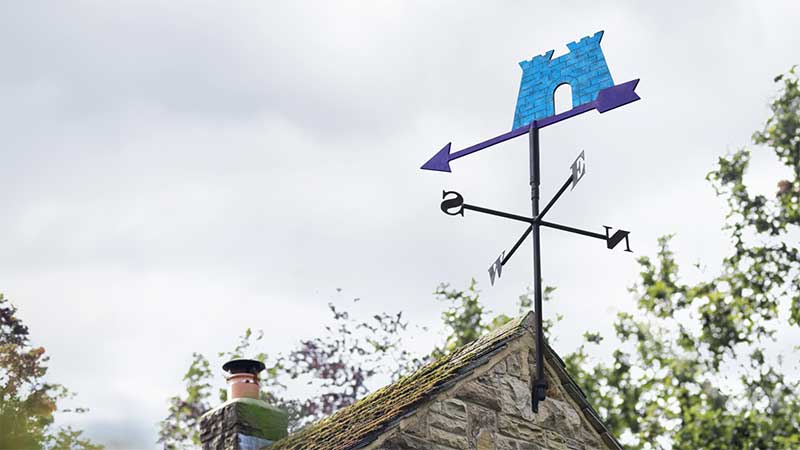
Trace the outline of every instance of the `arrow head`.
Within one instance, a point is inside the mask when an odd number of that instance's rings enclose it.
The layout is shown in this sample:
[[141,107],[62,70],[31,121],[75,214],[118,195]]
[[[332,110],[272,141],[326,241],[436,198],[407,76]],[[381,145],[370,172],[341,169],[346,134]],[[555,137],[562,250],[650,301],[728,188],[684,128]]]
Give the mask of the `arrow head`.
[[446,172],[451,172],[449,164],[450,159],[450,155],[451,143],[448,143],[427,162],[420,169],[429,170],[439,171]]
[[640,79],[636,79],[631,81],[607,88],[599,92],[596,102],[598,112],[602,113],[641,99],[634,91]]

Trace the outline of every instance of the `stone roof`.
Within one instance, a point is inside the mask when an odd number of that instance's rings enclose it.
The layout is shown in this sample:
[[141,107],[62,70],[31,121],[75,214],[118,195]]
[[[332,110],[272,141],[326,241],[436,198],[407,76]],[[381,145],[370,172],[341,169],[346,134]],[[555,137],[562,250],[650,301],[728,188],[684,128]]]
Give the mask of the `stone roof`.
[[[269,450],[352,450],[364,447],[400,420],[414,413],[418,406],[436,394],[445,390],[472,373],[474,369],[486,363],[491,357],[504,349],[513,340],[527,332],[533,332],[533,312],[515,319],[471,343],[466,345],[402,378],[395,383],[380,389],[353,404],[274,443]],[[575,401],[590,424],[611,448],[623,449],[600,420],[597,414],[587,401],[584,394],[567,373],[563,361],[547,344],[545,350],[546,364],[554,370],[569,396]]]

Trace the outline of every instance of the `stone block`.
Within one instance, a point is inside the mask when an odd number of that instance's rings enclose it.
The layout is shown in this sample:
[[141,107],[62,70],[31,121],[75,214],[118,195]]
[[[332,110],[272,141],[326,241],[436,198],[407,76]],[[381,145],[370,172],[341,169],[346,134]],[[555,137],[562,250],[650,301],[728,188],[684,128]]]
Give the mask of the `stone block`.
[[499,432],[504,435],[533,442],[544,442],[545,431],[529,422],[510,415],[500,413],[498,417],[497,427]]
[[510,354],[509,356],[505,358],[508,374],[513,376],[520,377],[522,373],[522,359],[520,354],[515,352]]
[[433,411],[428,414],[428,423],[431,428],[431,433],[433,433],[433,428],[435,428],[449,432],[459,434],[465,434],[467,430],[467,424],[466,417],[459,419],[452,418]]
[[471,450],[471,446],[465,434],[457,434],[431,427],[430,432],[431,440],[435,443],[441,444],[454,449],[463,450]]
[[404,433],[422,438],[427,438],[429,435],[428,423],[429,413],[418,412],[420,413],[415,414],[401,422],[400,426],[400,430]]
[[497,411],[475,404],[469,404],[467,410],[468,421],[467,420],[470,437],[476,440],[479,434],[485,431],[489,431],[493,432],[497,430]]
[[539,404],[539,413],[534,415],[532,422],[538,426],[549,429],[557,429],[565,432],[569,434],[576,434],[581,431],[581,427],[582,423],[577,411],[576,412],[568,402],[552,399],[548,399]]
[[495,450],[496,448],[495,443],[496,439],[493,432],[487,431],[482,431],[477,437],[475,447],[476,450]]
[[552,431],[546,431],[545,434],[546,441],[549,447],[555,450],[565,450],[567,449],[565,437],[559,433]]
[[450,417],[458,419],[466,420],[467,416],[467,408],[466,404],[462,401],[457,399],[448,399],[441,402],[441,413]]
[[466,402],[478,404],[493,409],[498,410],[500,407],[499,398],[499,394],[493,386],[484,384],[476,380],[474,380],[461,386],[455,393],[455,397]]
[[396,433],[384,441],[379,450],[411,450],[434,449],[436,445],[429,441],[421,439],[415,436],[411,436],[403,433]]
[[506,373],[506,365],[505,360],[501,360],[501,361],[494,365],[492,369],[495,372],[493,373],[502,374]]
[[531,388],[529,384],[524,382],[518,378],[510,376],[506,376],[502,380],[504,387],[498,390],[500,393],[500,411],[530,420],[534,417],[531,407]]

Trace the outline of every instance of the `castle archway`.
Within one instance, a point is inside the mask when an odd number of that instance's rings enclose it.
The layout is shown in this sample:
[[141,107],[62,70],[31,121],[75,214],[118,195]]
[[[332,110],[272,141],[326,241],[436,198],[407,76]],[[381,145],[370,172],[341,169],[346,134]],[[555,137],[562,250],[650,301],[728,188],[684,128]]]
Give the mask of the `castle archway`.
[[557,114],[567,111],[573,108],[573,94],[571,85],[568,83],[562,83],[556,87],[553,93],[553,97],[554,113]]

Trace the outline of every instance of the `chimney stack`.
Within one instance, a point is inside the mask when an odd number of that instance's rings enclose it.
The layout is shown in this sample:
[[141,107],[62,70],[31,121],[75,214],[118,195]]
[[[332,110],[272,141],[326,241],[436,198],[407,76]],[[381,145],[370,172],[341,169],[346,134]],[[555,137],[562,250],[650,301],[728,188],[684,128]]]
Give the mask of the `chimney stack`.
[[260,361],[245,359],[235,359],[224,364],[222,368],[227,372],[228,392],[228,400],[221,405],[205,413],[200,420],[200,438],[203,450],[258,450],[288,435],[288,414],[283,411],[268,404],[260,399],[259,378],[258,374],[265,369],[265,365]]

